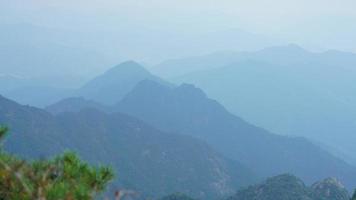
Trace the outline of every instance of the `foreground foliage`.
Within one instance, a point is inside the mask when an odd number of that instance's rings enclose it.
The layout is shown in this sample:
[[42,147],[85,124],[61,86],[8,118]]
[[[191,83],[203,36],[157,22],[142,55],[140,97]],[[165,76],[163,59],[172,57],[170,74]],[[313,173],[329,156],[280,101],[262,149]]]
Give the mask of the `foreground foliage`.
[[[110,168],[104,167],[95,168],[86,163],[81,161],[74,153],[69,152],[50,160],[43,160],[28,162],[15,157],[1,150],[0,155],[0,200],[5,200],[9,199],[14,200],[28,200],[32,199],[45,200],[56,200],[60,199],[67,200],[87,200],[94,199],[98,194],[104,190],[107,185],[113,178],[113,173]],[[3,139],[7,131],[6,128],[0,127],[0,141]]]
[[356,200],[356,189],[353,195],[351,200]]

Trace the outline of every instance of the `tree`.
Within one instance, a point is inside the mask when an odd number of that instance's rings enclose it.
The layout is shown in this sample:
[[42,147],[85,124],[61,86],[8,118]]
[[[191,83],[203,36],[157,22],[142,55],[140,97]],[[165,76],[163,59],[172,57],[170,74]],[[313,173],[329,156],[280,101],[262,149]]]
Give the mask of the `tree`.
[[351,199],[352,200],[356,200],[356,190],[355,190],[353,195]]
[[[114,175],[111,169],[107,167],[102,167],[96,168],[80,160],[77,155],[71,152],[67,152],[50,160],[44,160],[28,162],[0,150],[0,200],[5,200],[9,199],[16,200],[30,200],[34,199],[43,200],[55,200],[59,199],[68,200],[91,200],[104,190],[108,183],[113,179]],[[7,133],[7,128],[0,127],[0,141],[2,141]]]

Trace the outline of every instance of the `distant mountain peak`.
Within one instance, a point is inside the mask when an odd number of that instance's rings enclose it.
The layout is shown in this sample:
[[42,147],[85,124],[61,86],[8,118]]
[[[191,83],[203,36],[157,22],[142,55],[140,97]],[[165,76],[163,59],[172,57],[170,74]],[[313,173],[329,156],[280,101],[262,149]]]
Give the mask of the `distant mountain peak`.
[[205,98],[207,97],[203,90],[200,90],[202,89],[196,87],[195,85],[191,84],[184,83],[182,84],[178,87],[176,89],[177,92],[180,93],[184,93],[186,95],[198,97]]
[[104,106],[92,100],[88,100],[82,97],[72,97],[70,98],[64,99],[56,103],[46,107],[45,110],[55,115],[66,112],[78,112],[85,109],[90,108],[105,111],[109,109]]
[[200,89],[191,84],[188,84],[184,83],[177,87],[170,87],[170,85],[164,85],[161,83],[154,80],[151,80],[147,79],[138,83],[134,88],[127,96],[129,98],[136,95],[143,95],[143,94],[151,96],[156,96],[169,95],[174,94],[175,98],[176,96],[192,99],[192,98],[205,100],[205,98],[207,98],[206,94]]
[[133,73],[142,72],[149,74],[149,73],[143,66],[136,62],[131,60],[130,60],[119,64],[113,67],[107,71],[106,70],[105,75],[111,74],[114,73],[114,74],[121,73],[129,72]]
[[140,82],[147,79],[156,81],[162,83],[169,84],[157,77],[153,75],[142,66],[138,63],[134,61],[126,61],[110,69],[103,74],[97,77],[90,81],[85,85],[77,92],[76,96],[82,96],[87,99],[96,101],[103,104],[112,105],[116,103],[120,100],[127,94]]
[[297,55],[302,53],[303,54],[307,54],[311,53],[307,51],[307,50],[300,46],[296,44],[291,43],[291,44],[286,45],[282,46],[275,46],[266,48],[260,51],[261,52],[278,53],[285,53]]

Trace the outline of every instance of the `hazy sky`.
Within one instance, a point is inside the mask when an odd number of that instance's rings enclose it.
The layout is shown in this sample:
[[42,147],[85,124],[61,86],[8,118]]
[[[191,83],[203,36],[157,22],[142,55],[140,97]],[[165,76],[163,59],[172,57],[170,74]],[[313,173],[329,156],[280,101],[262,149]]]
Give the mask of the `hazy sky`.
[[139,26],[168,31],[196,32],[217,31],[237,28],[252,32],[301,44],[329,48],[334,48],[356,52],[356,0],[350,0],[231,0],[0,0],[0,17],[6,22],[25,21],[37,24],[65,28],[82,28],[95,26],[103,28],[115,28],[115,26]]

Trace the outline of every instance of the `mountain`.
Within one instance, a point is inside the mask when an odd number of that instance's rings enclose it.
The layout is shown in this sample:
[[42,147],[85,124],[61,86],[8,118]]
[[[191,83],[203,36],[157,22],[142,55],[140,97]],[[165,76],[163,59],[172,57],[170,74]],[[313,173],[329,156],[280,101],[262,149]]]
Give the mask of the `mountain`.
[[311,187],[315,196],[320,197],[324,200],[340,200],[349,199],[348,191],[346,189],[342,184],[341,182],[334,178],[328,178],[313,184]]
[[264,62],[272,64],[283,65],[298,64],[302,66],[308,63],[318,63],[325,66],[338,66],[342,68],[354,69],[353,67],[356,63],[356,57],[354,53],[344,52],[333,50],[318,53],[310,52],[295,44],[291,44],[283,46],[275,46],[269,47],[256,51],[218,51],[213,53],[197,56],[186,57],[167,60],[160,63],[154,66],[150,67],[150,70],[156,74],[168,79],[178,79],[182,76],[196,72],[199,72],[208,70],[221,68],[232,64],[251,60],[256,61]]
[[270,47],[257,51],[253,52],[239,51],[220,51],[209,54],[184,58],[171,59],[151,67],[151,71],[165,78],[176,80],[174,79],[178,79],[182,76],[192,74],[192,73],[221,68],[227,65],[239,62],[250,60],[255,60],[281,64],[282,63],[306,62],[310,61],[312,56],[309,56],[308,52],[295,44],[291,44],[287,46],[282,46]]
[[154,80],[163,84],[169,85],[159,78],[153,75],[136,62],[131,61],[127,61],[116,66],[107,71],[103,74],[95,78],[87,83],[74,94],[77,96],[81,96],[86,98],[92,100],[105,104],[113,104],[117,102],[125,95],[139,82],[143,80]]
[[238,53],[230,51],[225,51],[221,52],[217,52],[205,55],[200,56],[196,56],[178,59],[172,59],[164,61],[154,66],[150,67],[150,71],[162,77],[173,80],[178,77],[178,78],[185,75],[195,72],[218,68],[235,62],[241,58]]
[[84,99],[83,97],[70,97],[72,98],[67,98],[60,101],[56,103],[46,107],[45,110],[49,112],[54,115],[55,115],[66,112],[77,112],[90,108],[94,109],[108,112],[110,108],[93,101]]
[[160,200],[194,200],[194,199],[184,194],[180,193],[176,193],[174,194],[168,195],[159,199]]
[[10,132],[5,144],[5,149],[12,153],[28,158],[46,158],[69,149],[77,152],[84,159],[94,164],[103,164],[110,165],[114,168],[118,178],[112,185],[111,189],[124,188],[135,190],[148,197],[158,197],[180,191],[197,198],[208,199],[222,197],[228,195],[240,186],[251,182],[253,178],[252,173],[239,163],[225,158],[215,151],[205,143],[187,136],[165,133],[150,126],[139,120],[120,113],[107,114],[93,109],[85,109],[77,113],[67,112],[54,116],[43,110],[28,106],[23,106],[0,96],[0,124],[9,126]]
[[[84,81],[84,84],[73,83],[72,78],[82,83],[83,80],[79,81],[78,78],[67,76],[66,78],[56,77],[45,77],[29,78],[17,77],[6,75],[0,76],[0,91],[3,95],[20,103],[43,108],[47,107],[63,99],[73,97],[82,97],[86,99],[95,101],[105,105],[110,105],[116,103],[125,95],[139,82],[143,80],[154,80],[166,85],[170,85],[170,83],[163,81],[158,77],[153,75],[138,63],[131,61],[127,61],[116,66],[110,69],[101,75],[95,77],[88,81]],[[65,87],[70,85],[73,87]]]
[[[289,174],[285,174],[269,178],[262,183],[243,189],[239,191],[233,196],[227,199],[230,200],[294,200],[348,200],[349,198],[348,193],[344,187],[333,181],[329,183],[330,179],[325,180],[318,183],[320,188],[309,187],[304,184],[301,180],[294,176]],[[321,187],[327,193],[318,193]],[[327,186],[329,188],[323,188],[323,186]]]
[[309,183],[314,182],[328,176],[332,176],[340,178],[347,186],[352,187],[356,184],[356,168],[349,165],[310,142],[305,139],[276,135],[248,123],[242,119],[230,113],[221,105],[217,101],[207,98],[203,91],[191,85],[185,84],[174,88],[170,88],[153,81],[142,81],[124,98],[116,106],[116,110],[136,117],[152,125],[168,132],[175,132],[196,137],[205,141],[213,147],[231,159],[239,161],[251,169],[260,176],[271,176],[286,172],[295,174]]
[[[184,59],[171,65],[179,67],[179,63],[183,63],[184,69],[198,66],[200,70],[172,79],[176,84],[189,83],[203,89],[209,97],[213,98],[222,103],[228,110],[252,123],[279,134],[306,137],[314,141],[318,141],[326,146],[331,146],[328,150],[352,163],[356,163],[356,148],[352,141],[356,139],[354,132],[356,131],[356,96],[354,92],[356,77],[356,54],[334,51],[315,53],[309,52],[295,45],[269,48],[256,52],[222,54],[215,59],[213,55],[197,58],[189,64],[184,64],[190,59]],[[213,58],[221,63],[216,63],[210,64]],[[203,70],[200,66],[206,66],[210,70]],[[223,55],[228,56],[224,59]]]

